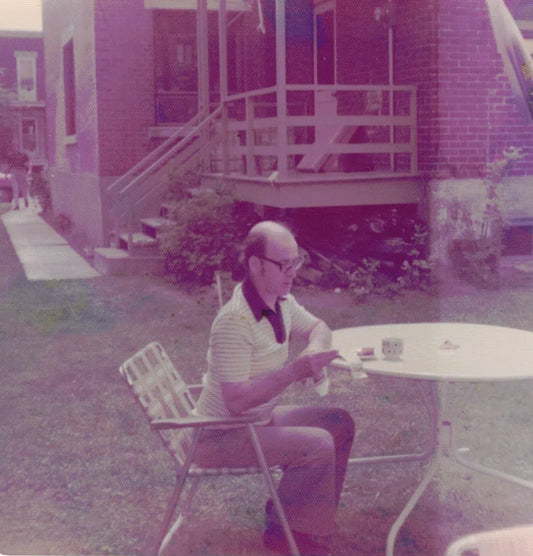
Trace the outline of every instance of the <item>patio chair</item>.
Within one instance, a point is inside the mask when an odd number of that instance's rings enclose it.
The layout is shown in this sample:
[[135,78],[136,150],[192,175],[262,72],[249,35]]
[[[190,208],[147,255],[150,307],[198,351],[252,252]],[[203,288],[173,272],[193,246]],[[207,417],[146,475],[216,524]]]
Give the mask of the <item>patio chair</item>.
[[475,554],[477,556],[533,556],[533,525],[511,527],[466,535],[456,540],[449,545],[444,556],[459,556]]
[[[175,489],[170,498],[158,538],[157,554],[161,554],[185,519],[201,478],[205,476],[250,475],[263,475],[289,545],[292,554],[298,556],[298,550],[277,493],[272,471],[267,464],[265,457],[257,436],[253,420],[245,417],[230,417],[226,418],[204,417],[195,414],[195,394],[201,390],[201,385],[187,386],[159,342],[152,342],[124,362],[120,367],[120,373],[125,378],[144,410],[150,422],[151,428],[159,432],[167,449],[177,464],[177,477]],[[198,440],[204,427],[215,425],[232,425],[247,428],[257,456],[258,467],[234,468],[202,468],[193,463],[194,454]],[[183,491],[188,478],[190,482],[190,488],[184,505],[177,508]]]

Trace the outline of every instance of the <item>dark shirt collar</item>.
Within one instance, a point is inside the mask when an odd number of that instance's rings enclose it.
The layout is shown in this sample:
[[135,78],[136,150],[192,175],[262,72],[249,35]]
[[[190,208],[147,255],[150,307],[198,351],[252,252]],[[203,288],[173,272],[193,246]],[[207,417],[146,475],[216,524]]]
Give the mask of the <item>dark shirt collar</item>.
[[[267,315],[273,311],[265,302],[258,292],[255,286],[248,276],[243,283],[243,293],[245,298],[257,321],[260,321],[262,317]],[[279,312],[279,306],[280,298],[276,299],[275,312]],[[281,298],[282,301],[285,298]]]
[[263,317],[267,318],[272,326],[276,336],[277,343],[283,343],[286,338],[285,329],[282,316],[280,303],[286,299],[285,297],[277,297],[274,311],[268,306],[260,295],[249,277],[244,280],[242,288],[243,294],[257,322],[259,322]]

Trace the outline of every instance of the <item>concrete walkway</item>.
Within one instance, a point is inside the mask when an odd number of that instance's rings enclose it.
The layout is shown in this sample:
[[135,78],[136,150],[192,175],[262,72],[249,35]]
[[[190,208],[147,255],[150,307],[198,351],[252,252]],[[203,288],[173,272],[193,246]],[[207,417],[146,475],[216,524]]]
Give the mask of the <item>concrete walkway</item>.
[[1,215],[0,217],[9,235],[17,255],[23,267],[28,280],[86,279],[101,276],[98,272],[82,257],[72,249],[64,238],[55,232],[36,212],[32,207],[16,211],[12,210]]

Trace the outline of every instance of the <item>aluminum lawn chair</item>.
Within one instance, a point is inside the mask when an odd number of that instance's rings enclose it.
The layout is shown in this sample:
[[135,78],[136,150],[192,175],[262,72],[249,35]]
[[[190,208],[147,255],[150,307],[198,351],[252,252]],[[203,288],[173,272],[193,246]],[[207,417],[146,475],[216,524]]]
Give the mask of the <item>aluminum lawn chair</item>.
[[533,525],[524,525],[476,533],[463,536],[451,543],[446,550],[445,556],[469,556],[473,554],[477,556],[533,556]]
[[[187,386],[159,342],[152,342],[124,362],[120,367],[120,373],[125,378],[144,410],[150,422],[151,428],[159,432],[167,449],[177,464],[177,479],[175,489],[170,498],[158,538],[157,554],[161,554],[185,519],[201,478],[205,476],[244,475],[262,474],[275,507],[292,554],[298,556],[298,550],[277,493],[272,471],[267,464],[265,457],[257,436],[253,420],[243,417],[214,418],[195,415],[195,394],[201,390],[201,385]],[[247,428],[257,456],[258,467],[234,468],[202,468],[193,463],[194,454],[198,440],[204,428],[212,425],[233,425]],[[188,479],[190,480],[190,488],[184,505],[178,507],[183,490]],[[193,432],[188,434],[187,429]]]

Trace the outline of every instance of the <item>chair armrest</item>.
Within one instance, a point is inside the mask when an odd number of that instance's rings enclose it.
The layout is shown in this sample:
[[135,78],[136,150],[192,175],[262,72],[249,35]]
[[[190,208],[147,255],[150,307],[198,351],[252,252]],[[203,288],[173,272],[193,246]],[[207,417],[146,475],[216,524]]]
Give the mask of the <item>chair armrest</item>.
[[203,385],[201,384],[192,384],[194,385],[189,385],[187,388],[192,395],[197,396],[200,394],[203,388]]
[[159,419],[151,422],[151,428],[157,430],[161,430],[181,428],[194,428],[218,425],[243,425],[252,423],[258,419],[254,416],[232,417],[218,417],[196,416],[188,416],[188,417],[168,419]]

